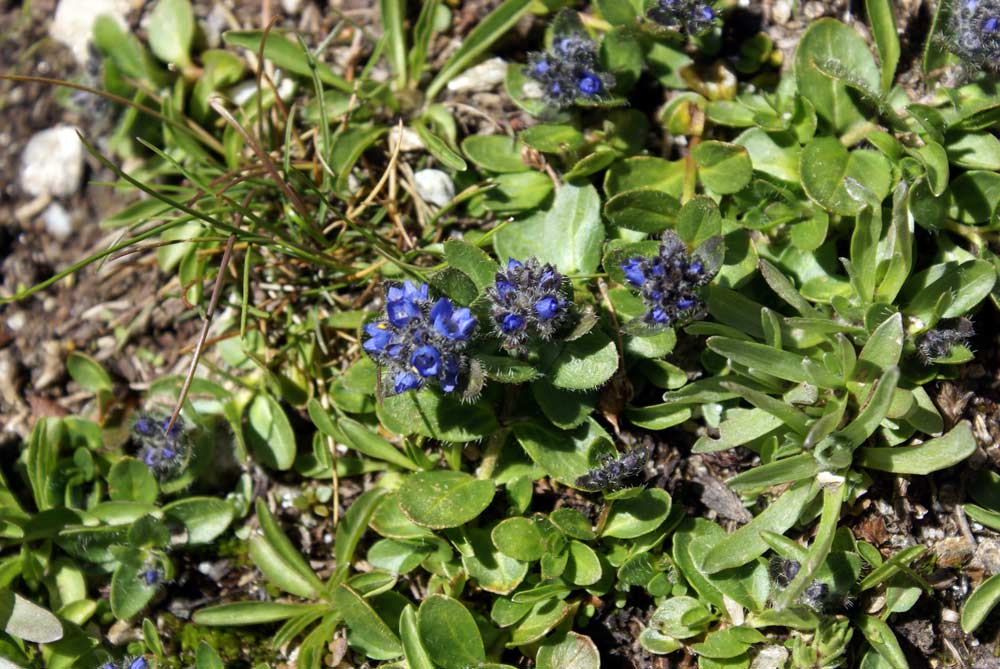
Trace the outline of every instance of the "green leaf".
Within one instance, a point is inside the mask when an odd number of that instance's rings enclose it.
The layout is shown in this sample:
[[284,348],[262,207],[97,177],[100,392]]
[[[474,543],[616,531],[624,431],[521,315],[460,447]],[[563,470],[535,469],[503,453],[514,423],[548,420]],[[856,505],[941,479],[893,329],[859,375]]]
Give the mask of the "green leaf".
[[63,638],[63,626],[57,617],[47,610],[20,596],[4,588],[0,593],[0,629],[17,639],[34,643],[53,643]]
[[115,501],[131,501],[151,504],[155,502],[159,494],[159,488],[156,479],[148,467],[134,458],[126,457],[118,461],[111,469],[108,475],[108,485],[110,498]]
[[606,525],[602,532],[602,536],[627,539],[636,538],[653,530],[665,520],[671,509],[671,498],[665,490],[658,488],[643,489],[636,497],[614,500]]
[[700,143],[693,147],[691,154],[699,166],[699,176],[707,188],[718,194],[731,194],[739,191],[749,184],[752,175],[753,167],[747,149],[739,145],[709,140]]
[[114,572],[111,579],[109,601],[115,617],[121,620],[126,620],[132,618],[145,608],[155,595],[157,591],[157,585],[148,585],[141,575],[145,568],[136,555],[122,562]]
[[507,595],[516,589],[523,581],[528,571],[528,563],[516,560],[497,550],[491,540],[491,533],[488,529],[468,528],[463,531],[466,536],[466,541],[459,545],[463,567],[471,578],[485,591],[501,595]]
[[235,515],[232,504],[222,499],[206,497],[187,497],[173,502],[163,507],[164,518],[181,524],[187,531],[187,545],[209,544],[227,530]]
[[399,632],[408,669],[434,669],[434,665],[421,639],[418,627],[416,611],[412,605],[408,604],[403,610],[400,617]]
[[587,541],[593,540],[596,536],[591,526],[590,522],[580,511],[567,507],[563,507],[553,511],[549,517],[550,521],[562,532],[570,537]]
[[149,17],[149,44],[153,52],[160,60],[186,67],[191,66],[190,52],[195,30],[194,14],[189,0],[158,0]]
[[350,418],[342,417],[336,420],[335,425],[341,437],[341,441],[349,447],[367,456],[390,463],[408,470],[416,470],[420,468],[396,447],[360,423]]
[[986,580],[971,594],[963,605],[961,611],[961,628],[968,634],[972,634],[985,621],[990,613],[1000,602],[1000,574],[995,574]]
[[197,647],[196,656],[196,669],[226,669],[220,657],[213,647],[206,641],[202,640]]
[[760,128],[751,128],[739,135],[733,142],[746,147],[755,171],[772,176],[784,182],[798,184],[800,179],[799,170],[801,148],[798,140],[792,132],[766,132]]
[[435,133],[422,122],[413,123],[413,128],[427,149],[437,160],[450,169],[461,172],[466,170],[468,166],[464,159],[449,146],[449,144]]
[[337,566],[345,568],[353,562],[355,551],[368,525],[371,521],[382,501],[388,494],[387,489],[375,487],[366,491],[353,502],[344,515],[336,530],[334,553]]
[[274,602],[252,601],[244,601],[205,608],[195,612],[193,618],[196,624],[208,626],[233,626],[254,625],[272,623],[288,619],[314,608],[306,605]]
[[289,421],[281,405],[268,394],[258,394],[248,405],[246,415],[247,420],[244,433],[245,440],[255,455],[268,467],[279,470],[287,470],[291,468],[296,456],[296,440]]
[[733,408],[726,411],[726,418],[719,426],[719,435],[717,439],[707,435],[701,436],[691,449],[693,453],[710,453],[740,446],[770,433],[781,427],[784,423],[781,417],[760,409]]
[[417,615],[417,623],[421,638],[428,652],[436,664],[446,669],[463,669],[485,662],[486,658],[483,640],[473,617],[459,601],[443,595],[432,595],[421,602]]
[[578,149],[583,146],[585,139],[582,133],[572,126],[559,124],[538,124],[522,131],[519,138],[527,145],[543,153],[564,153]]
[[[600,655],[596,646],[590,637],[573,632],[569,632],[559,643],[548,643],[541,646],[538,651],[536,659],[536,669],[600,669],[601,664]],[[613,4],[626,4],[619,1]]]
[[456,399],[441,395],[432,390],[426,389],[418,392],[409,392],[388,397],[377,407],[378,416],[387,429],[398,434],[417,434],[443,441],[461,443],[478,440],[491,434],[499,428],[492,408],[484,402],[465,404]]
[[713,548],[706,558],[703,567],[709,573],[715,573],[726,569],[743,565],[758,557],[768,550],[768,545],[761,536],[761,532],[765,530],[779,534],[783,534],[795,524],[806,505],[815,497],[818,491],[818,485],[812,480],[797,483],[779,497],[749,523],[741,527],[721,541]]
[[400,507],[405,515],[419,525],[435,529],[457,527],[475,518],[488,507],[495,493],[495,487],[493,481],[476,479],[464,472],[437,470],[411,474],[404,481],[400,489]]
[[993,511],[974,504],[964,504],[963,508],[968,516],[975,521],[995,531],[1000,531],[1000,511]]
[[261,554],[268,557],[276,570],[280,569],[283,573],[277,576],[282,579],[286,574],[293,575],[291,584],[299,590],[315,593],[323,589],[323,585],[303,557],[286,536],[269,510],[265,501],[259,497],[255,506],[257,516],[263,535],[251,539],[251,552],[254,548],[253,541],[258,540],[257,548]]
[[392,72],[395,76],[396,89],[400,89],[406,85],[407,77],[406,33],[403,25],[406,12],[406,0],[380,0],[379,5],[385,43],[387,44],[386,53]]
[[963,421],[944,435],[915,446],[860,448],[855,461],[863,467],[900,474],[918,474],[923,475],[950,467],[963,461],[976,450],[976,440],[968,422]]
[[613,376],[618,367],[618,355],[614,342],[603,332],[595,329],[580,338],[567,342],[548,370],[548,381],[556,387],[568,390],[585,390],[601,386]]
[[601,246],[605,236],[601,215],[600,199],[595,188],[590,185],[580,187],[567,184],[560,189],[550,209],[543,215],[538,215],[509,225],[498,232],[494,240],[498,257],[524,258],[533,255],[543,262],[550,262],[565,274],[591,274],[599,267]]
[[521,145],[516,139],[503,135],[481,135],[477,134],[468,136],[462,143],[462,149],[466,156],[475,164],[481,168],[491,172],[500,173],[509,173],[524,172],[530,170],[529,166],[525,164],[521,157]]
[[501,552],[510,557],[520,561],[531,562],[539,560],[545,552],[542,533],[531,519],[523,517],[514,517],[503,520],[493,528],[491,535],[494,546]]
[[647,233],[658,233],[674,225],[680,204],[674,197],[660,190],[647,188],[623,191],[608,199],[604,207],[604,214],[611,222],[620,227]]
[[603,575],[603,569],[601,561],[596,552],[586,544],[579,541],[574,540],[569,542],[569,557],[563,577],[570,582],[580,586],[587,586],[592,585],[600,581]]
[[876,617],[865,614],[861,614],[857,619],[857,624],[866,639],[881,657],[885,660],[895,669],[909,669],[909,664],[891,628],[883,621]]
[[495,275],[499,268],[497,263],[478,247],[461,240],[453,239],[444,242],[444,258],[450,266],[462,272],[471,279],[481,293],[495,282]]
[[110,376],[96,360],[82,353],[73,351],[68,357],[66,362],[67,370],[72,378],[85,390],[94,393],[101,391],[111,391],[113,386]]
[[825,66],[829,63],[836,64],[838,69],[849,72],[873,90],[878,90],[880,79],[879,71],[865,42],[855,30],[834,19],[824,18],[811,23],[799,41],[795,57],[795,73],[799,92],[813,104],[819,116],[831,125],[835,131],[842,134],[852,126],[866,120],[866,113],[860,108],[844,83],[827,76],[816,66]]
[[881,152],[862,149],[849,151],[835,137],[819,137],[808,143],[801,152],[800,167],[803,187],[810,198],[832,213],[848,216],[857,215],[868,203],[855,197],[844,181],[848,179],[861,184],[880,201],[887,196],[891,187],[891,165]]
[[[283,69],[302,76],[311,77],[313,72],[309,59],[298,42],[289,39],[277,32],[269,31],[263,52],[264,57]],[[259,30],[250,31],[230,31],[223,33],[223,40],[228,44],[245,48],[257,55],[264,37],[264,32]],[[326,64],[314,59],[315,71],[322,82],[346,93],[353,93],[353,85],[338,75]]]
[[587,422],[571,431],[562,431],[537,420],[513,424],[513,432],[521,445],[535,463],[539,465],[547,475],[567,486],[574,487],[577,479],[599,463],[602,456],[615,454],[610,437],[591,417]]
[[677,215],[676,232],[689,247],[698,247],[708,240],[718,237],[721,233],[722,219],[718,205],[711,199],[706,196],[695,196],[686,202]]
[[896,68],[900,58],[900,46],[896,20],[890,0],[865,0],[866,9],[881,61],[880,91],[884,94],[888,93],[892,86]]
[[708,348],[731,361],[768,374],[797,383],[808,382],[810,378],[804,369],[804,362],[808,359],[801,355],[777,349],[763,344],[724,337],[710,337],[706,342]]
[[429,101],[433,100],[448,82],[454,78],[459,72],[471,64],[477,56],[487,49],[517,23],[520,18],[530,7],[532,0],[506,0],[501,5],[480,21],[461,43],[460,47],[451,55],[427,88],[425,99]]
[[340,584],[331,593],[332,603],[343,618],[351,632],[348,638],[349,643],[370,658],[377,660],[389,660],[403,655],[403,648],[399,639],[365,599],[349,586]]

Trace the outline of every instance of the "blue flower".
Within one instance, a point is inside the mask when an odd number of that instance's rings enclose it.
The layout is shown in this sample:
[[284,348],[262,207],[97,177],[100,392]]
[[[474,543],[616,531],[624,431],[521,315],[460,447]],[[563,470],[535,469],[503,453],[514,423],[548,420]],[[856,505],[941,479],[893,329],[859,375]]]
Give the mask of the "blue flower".
[[555,297],[550,295],[543,298],[535,303],[534,308],[536,314],[543,320],[549,320],[557,314],[560,306],[560,301]]
[[393,334],[388,325],[385,321],[376,321],[365,324],[364,331],[370,336],[363,344],[364,350],[370,353],[375,353],[383,351],[393,341]]
[[134,429],[137,434],[144,436],[152,436],[155,432],[156,429],[154,421],[148,416],[141,416],[134,422]]
[[522,268],[524,267],[523,263],[513,258],[508,258],[507,265],[507,270],[511,271]]
[[656,256],[647,258],[641,257],[630,258],[621,264],[627,282],[639,290],[647,309],[642,318],[647,324],[659,326],[672,325],[676,321],[703,317],[705,309],[697,290],[709,282],[715,275],[706,271],[702,261],[691,257],[685,245],[673,231],[666,231],[664,235]]
[[146,569],[140,576],[147,586],[151,586],[155,585],[159,582],[160,578],[159,570],[154,569]]
[[712,21],[715,17],[715,13],[711,7],[706,5],[701,7],[701,12],[702,16],[705,21]]
[[649,17],[662,25],[686,32],[691,35],[698,35],[711,28],[717,16],[711,5],[700,0],[660,0],[648,13]]
[[410,363],[413,369],[423,377],[432,377],[437,375],[440,369],[441,356],[438,350],[432,346],[428,345],[424,345],[416,349],[413,353],[410,359]]
[[191,438],[183,421],[179,416],[171,426],[169,417],[157,418],[150,414],[143,413],[138,416],[133,425],[133,441],[138,447],[137,458],[147,466],[158,477],[162,480],[175,478],[185,466],[191,450]]
[[147,669],[148,665],[147,661],[142,657],[138,657],[132,661],[129,665],[128,669]]
[[640,258],[631,258],[622,263],[622,267],[626,280],[631,284],[637,287],[642,286],[646,279],[646,276],[643,268],[643,264]]
[[519,315],[512,313],[508,313],[502,317],[501,324],[501,329],[504,334],[511,334],[520,331],[524,328],[526,322],[524,318]]
[[427,284],[423,284],[418,288],[409,281],[405,281],[401,288],[394,286],[389,288],[386,305],[386,313],[390,322],[398,327],[406,325],[409,321],[421,315],[421,304],[428,300],[428,289]]
[[449,339],[460,340],[468,340],[476,325],[476,320],[472,315],[470,309],[462,307],[456,310],[451,300],[442,297],[437,302],[430,313],[434,328],[438,334]]
[[400,394],[411,390],[415,390],[420,388],[422,384],[420,378],[411,372],[401,372],[395,376],[393,390],[395,394]]
[[550,63],[545,59],[540,59],[535,65],[533,70],[536,76],[544,76],[551,68]]
[[438,379],[442,389],[445,392],[453,392],[458,386],[461,367],[460,362],[457,356],[448,356],[443,362],[441,371]]
[[600,78],[589,72],[585,72],[580,78],[577,84],[577,87],[581,93],[589,97],[597,94],[601,91],[602,85]]
[[1000,24],[1000,20],[996,17],[989,17],[983,22],[982,26],[982,30],[987,33],[996,33]]

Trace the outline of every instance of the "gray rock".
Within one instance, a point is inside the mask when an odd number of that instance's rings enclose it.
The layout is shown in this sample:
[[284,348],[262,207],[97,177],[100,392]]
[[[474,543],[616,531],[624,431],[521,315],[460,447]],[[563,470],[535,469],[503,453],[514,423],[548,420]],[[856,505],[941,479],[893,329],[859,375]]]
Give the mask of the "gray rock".
[[73,226],[71,216],[63,206],[57,202],[49,205],[43,213],[42,216],[46,231],[55,238],[59,240],[65,240],[70,236],[73,230]]
[[463,72],[448,83],[447,88],[451,91],[457,92],[468,91],[489,91],[502,83],[506,75],[507,67],[507,62],[501,58],[492,58]]
[[60,125],[37,133],[29,141],[23,152],[20,179],[21,187],[28,193],[34,196],[68,197],[79,189],[83,175],[84,163],[83,147],[74,126]]

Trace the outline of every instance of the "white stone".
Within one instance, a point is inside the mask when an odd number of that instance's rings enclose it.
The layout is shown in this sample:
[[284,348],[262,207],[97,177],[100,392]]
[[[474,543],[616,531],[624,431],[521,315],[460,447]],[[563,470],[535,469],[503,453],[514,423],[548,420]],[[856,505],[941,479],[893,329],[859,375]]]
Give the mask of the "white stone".
[[114,19],[122,28],[126,28],[125,18],[130,7],[130,0],[60,0],[48,32],[53,38],[69,47],[79,63],[86,64],[91,58],[89,46],[92,36],[94,23],[99,16],[107,15]]
[[297,14],[302,8],[303,0],[281,0],[281,5],[284,12],[291,15]]
[[772,645],[763,647],[758,653],[751,665],[751,669],[780,669],[784,667],[789,657],[789,652],[785,647],[777,645]]
[[503,82],[507,71],[507,62],[501,58],[492,58],[465,71],[450,81],[446,87],[450,90],[455,92],[472,91],[489,91]]
[[71,195],[79,189],[83,174],[84,164],[83,146],[74,126],[60,125],[37,133],[29,141],[23,152],[20,179],[21,187],[28,193],[36,197],[46,195],[57,197],[63,197]]
[[63,206],[57,202],[50,204],[43,213],[42,218],[47,232],[55,238],[60,240],[64,240],[70,236],[73,230],[71,216]]
[[404,126],[400,132],[399,126],[394,126],[389,133],[389,145],[391,150],[395,150],[396,144],[399,143],[399,150],[403,152],[424,150],[425,146],[417,133],[411,129]]
[[442,207],[449,203],[455,197],[455,188],[451,177],[443,171],[434,169],[425,169],[415,172],[414,179],[417,193],[426,202]]

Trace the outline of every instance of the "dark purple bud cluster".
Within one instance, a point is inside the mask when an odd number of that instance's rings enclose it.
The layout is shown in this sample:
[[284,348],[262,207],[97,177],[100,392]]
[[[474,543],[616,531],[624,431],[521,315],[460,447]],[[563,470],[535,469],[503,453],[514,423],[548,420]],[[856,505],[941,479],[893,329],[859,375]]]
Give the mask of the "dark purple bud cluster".
[[923,334],[917,345],[917,353],[925,364],[931,364],[936,360],[948,356],[956,345],[966,345],[975,335],[972,320],[962,317],[955,322],[953,327],[941,327],[930,330]]
[[528,54],[528,66],[523,70],[524,74],[540,84],[547,102],[557,108],[567,107],[579,100],[601,100],[614,87],[614,78],[611,74],[600,71],[596,44],[586,36],[574,34],[555,38],[551,49],[547,52],[535,52]]
[[633,449],[616,458],[607,454],[603,457],[600,466],[592,469],[576,479],[575,484],[577,488],[591,492],[621,489],[625,481],[636,476],[642,472],[651,454],[651,449],[647,446],[640,446]]
[[1000,0],[953,0],[950,18],[945,36],[950,50],[967,62],[980,69],[998,70],[1000,58]]
[[702,0],[658,0],[657,4],[649,11],[648,16],[659,24],[685,32],[690,35],[698,35],[710,29],[715,23],[717,15],[710,3]]
[[690,255],[684,242],[671,230],[664,232],[658,254],[652,257],[632,257],[621,264],[627,282],[640,291],[647,308],[642,321],[653,326],[672,326],[681,322],[705,317],[705,306],[698,294],[698,289],[711,281],[715,273],[709,270],[699,258]]
[[[827,583],[817,580],[812,580],[803,590],[798,598],[798,602],[820,613],[833,613],[848,608],[851,604],[850,599],[833,592]],[[788,587],[798,574],[801,568],[800,562],[775,556],[768,563],[770,579],[777,589],[782,590]]]
[[132,426],[132,438],[139,448],[137,456],[160,480],[168,480],[176,477],[186,466],[191,453],[191,438],[184,422],[179,416],[171,426],[169,417],[155,416],[148,413],[139,413]]
[[570,302],[562,296],[563,278],[551,264],[541,264],[533,256],[522,263],[514,259],[509,259],[505,269],[496,273],[494,285],[485,290],[491,304],[491,315],[496,333],[505,349],[512,351],[524,351],[526,344],[533,338],[548,340],[571,319]]
[[391,390],[395,394],[422,388],[430,381],[435,381],[446,393],[455,391],[468,367],[468,361],[464,352],[476,329],[476,320],[468,308],[457,308],[450,299],[442,297],[433,302],[429,298],[427,284],[415,285],[407,280],[401,285],[390,286],[387,292],[384,318],[367,324],[364,329],[368,336],[363,345],[364,350],[387,372]]

